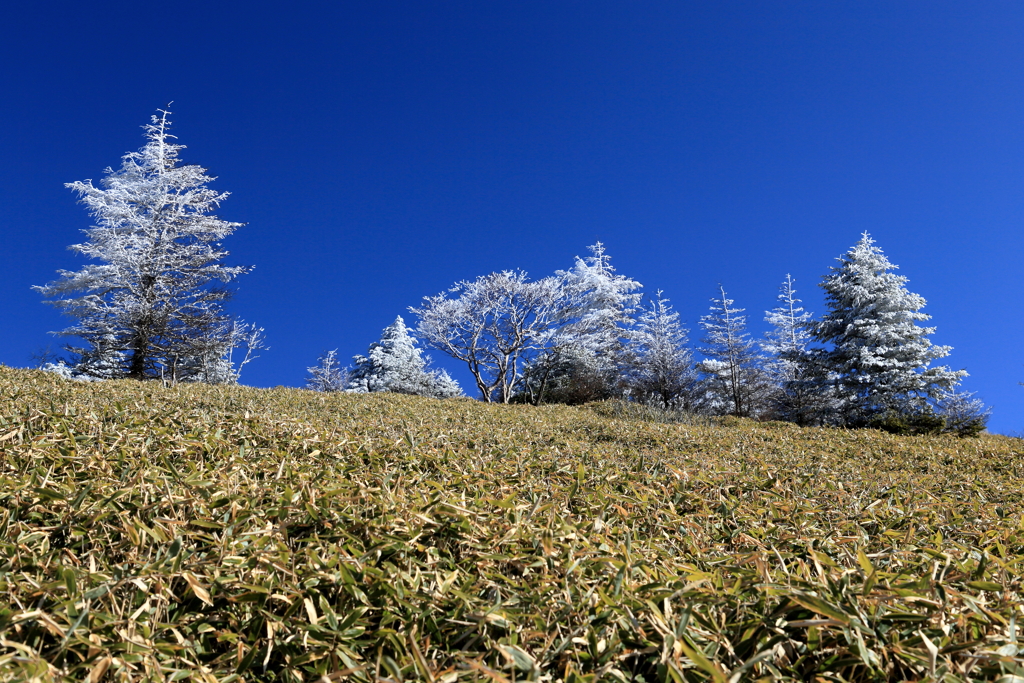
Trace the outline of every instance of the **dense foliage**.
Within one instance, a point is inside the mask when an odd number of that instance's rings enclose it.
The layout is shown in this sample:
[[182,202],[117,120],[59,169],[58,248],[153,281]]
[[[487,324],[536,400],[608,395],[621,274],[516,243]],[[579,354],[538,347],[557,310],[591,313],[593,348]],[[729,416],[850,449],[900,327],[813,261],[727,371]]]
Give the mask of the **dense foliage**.
[[390,393],[356,394],[116,381],[85,384],[48,374],[0,368],[0,674],[5,680],[392,681],[620,680],[733,682],[750,679],[857,681],[919,679],[955,681],[1024,676],[1018,624],[1024,612],[1024,464],[1021,440],[989,435],[968,441],[945,435],[904,438],[874,430],[845,431],[727,418],[681,421],[681,416],[619,401],[585,406],[495,406],[467,400],[440,401]]
[[366,355],[354,356],[352,369],[348,372],[346,390],[358,393],[379,392],[391,392],[438,398],[451,398],[463,395],[458,383],[450,377],[446,371],[429,368],[429,357],[425,358],[408,331],[401,316],[397,316],[392,324],[385,328],[379,341],[371,344]]
[[949,355],[951,347],[933,345],[928,338],[936,329],[918,325],[932,317],[920,311],[925,305],[924,298],[905,289],[907,278],[890,272],[895,269],[866,232],[860,241],[838,260],[839,264],[822,280],[828,311],[821,319],[808,325],[813,339],[826,346],[812,351],[811,363],[820,368],[818,389],[827,389],[836,406],[824,420],[849,426],[859,426],[892,420],[926,422],[933,416],[934,401],[955,387],[968,373],[930,364]]

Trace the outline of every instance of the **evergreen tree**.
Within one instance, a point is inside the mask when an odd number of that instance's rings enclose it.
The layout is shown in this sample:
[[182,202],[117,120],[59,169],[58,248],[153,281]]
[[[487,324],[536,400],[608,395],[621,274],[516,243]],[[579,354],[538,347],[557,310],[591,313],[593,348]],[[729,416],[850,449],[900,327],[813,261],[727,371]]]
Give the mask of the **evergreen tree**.
[[811,337],[808,327],[812,315],[800,306],[801,300],[797,298],[793,278],[788,273],[779,290],[777,307],[767,312],[765,319],[771,326],[760,346],[766,356],[765,371],[773,387],[769,399],[774,418],[806,424],[813,420],[812,416],[821,412],[822,394],[810,391],[806,385],[810,370],[808,347]]
[[948,356],[951,347],[933,345],[928,338],[936,329],[916,324],[931,318],[920,310],[926,305],[924,298],[905,289],[907,278],[890,272],[895,268],[865,232],[861,240],[844,255],[821,283],[826,295],[827,314],[810,326],[813,339],[828,346],[814,353],[814,362],[819,368],[817,380],[821,389],[833,390],[840,403],[840,419],[847,426],[863,426],[889,415],[913,417],[932,414],[931,402],[953,388],[968,373],[950,370],[947,366],[929,367],[932,361]]
[[450,398],[463,395],[458,383],[443,370],[432,370],[428,368],[429,358],[424,358],[414,339],[409,333],[402,317],[398,316],[395,321],[384,330],[380,341],[372,343],[366,356],[358,355],[354,357],[354,366],[350,373],[346,391],[362,393],[383,391],[441,398]]
[[643,286],[635,280],[616,273],[604,246],[600,241],[588,248],[593,255],[586,258],[577,257],[572,270],[556,272],[556,277],[561,278],[563,291],[562,323],[558,332],[560,343],[584,347],[596,357],[606,359],[608,366],[614,366],[624,346],[627,333],[633,323],[632,316],[640,302],[642,296],[638,291]]
[[734,300],[728,299],[724,288],[720,284],[720,297],[712,298],[711,313],[702,317],[699,323],[705,332],[704,345],[700,350],[708,358],[699,364],[709,391],[706,400],[710,412],[746,417],[755,416],[761,411],[770,386],[760,364],[761,359],[755,343],[746,331],[746,319],[742,309],[733,307]]
[[945,431],[955,433],[961,436],[976,436],[984,431],[991,413],[991,409],[985,405],[983,401],[975,397],[975,392],[958,392],[954,389],[940,395],[936,405],[938,411],[945,421]]
[[220,220],[211,213],[228,195],[206,187],[213,179],[198,165],[179,166],[178,152],[185,147],[171,142],[169,112],[164,111],[145,127],[147,142],[139,151],[125,155],[119,170],[108,169],[98,188],[88,180],[66,184],[79,195],[97,223],[85,231],[87,241],[70,249],[97,262],[75,272],[61,271],[59,280],[36,289],[78,323],[59,334],[84,340],[84,346],[69,348],[80,357],[73,371],[98,378],[116,378],[227,381],[237,380],[237,369],[229,361],[232,348],[251,341],[261,346],[260,329],[235,323],[221,307],[232,293],[223,286],[250,268],[221,264],[227,254],[220,242],[242,224]]
[[607,398],[619,391],[619,378],[626,341],[633,323],[632,316],[641,299],[640,282],[616,273],[603,244],[598,242],[588,248],[592,255],[585,258],[576,257],[572,270],[556,272],[554,279],[558,284],[559,302],[553,317],[556,323],[545,341],[543,351],[534,357],[524,372],[524,394],[532,403],[555,402],[575,404]]
[[[213,384],[230,384],[237,383],[242,368],[257,357],[254,353],[265,348],[263,328],[224,316],[212,318],[204,325],[193,330],[188,340],[188,345],[185,355],[173,355],[170,375],[163,378],[169,381],[199,382]],[[236,348],[245,349],[242,357],[236,360],[234,354]]]
[[110,333],[95,336],[91,339],[92,347],[82,350],[73,366],[68,367],[65,374],[70,377],[96,379],[113,379],[123,377],[129,354],[119,349],[115,335]]
[[696,376],[692,353],[688,347],[688,330],[679,323],[679,317],[659,289],[656,299],[640,315],[633,330],[629,334],[629,345],[626,357],[627,382],[632,396],[642,402],[656,402],[666,409],[677,408],[685,410],[691,408],[692,394],[696,381]]
[[535,356],[524,368],[520,392],[513,397],[516,402],[528,402],[534,405],[545,403],[560,403],[570,405],[579,405],[608,398],[618,392],[616,367],[610,367],[606,360],[597,356],[584,345],[562,344],[546,348],[543,352]]

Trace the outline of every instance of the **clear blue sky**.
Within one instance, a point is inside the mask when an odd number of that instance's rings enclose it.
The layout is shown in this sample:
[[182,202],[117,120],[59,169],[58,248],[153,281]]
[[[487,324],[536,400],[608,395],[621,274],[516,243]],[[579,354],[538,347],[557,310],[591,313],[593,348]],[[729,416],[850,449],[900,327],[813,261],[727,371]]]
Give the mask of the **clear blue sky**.
[[[1024,328],[1020,305],[1024,194],[1024,5],[1012,2],[545,2],[179,3],[18,3],[5,10],[0,29],[0,235],[0,362],[21,367],[67,323],[29,288],[84,263],[65,249],[91,221],[63,182],[102,177],[104,169],[143,144],[141,125],[170,100],[185,162],[206,166],[231,195],[218,215],[248,224],[227,242],[231,262],[257,266],[239,281],[233,311],[264,326],[272,348],[246,370],[244,384],[298,386],[321,350],[337,348],[345,358],[363,350],[397,314],[458,280],[512,267],[540,277],[567,266],[597,239],[604,241],[619,271],[666,293],[693,329],[720,281],[747,313],[757,336],[785,273],[792,273],[809,309],[821,312],[820,277],[866,229],[922,296],[938,330],[932,340],[955,347],[947,363],[972,373],[965,385],[994,406],[993,431],[1024,432]],[[459,369],[435,351],[435,362]]]

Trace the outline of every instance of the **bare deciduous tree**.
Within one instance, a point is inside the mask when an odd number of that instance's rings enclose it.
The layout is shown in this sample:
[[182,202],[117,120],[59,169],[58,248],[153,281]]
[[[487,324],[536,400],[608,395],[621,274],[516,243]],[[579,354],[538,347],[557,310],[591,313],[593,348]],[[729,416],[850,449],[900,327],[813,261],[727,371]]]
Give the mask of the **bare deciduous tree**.
[[556,324],[561,290],[558,280],[553,277],[531,282],[523,271],[503,271],[482,276],[473,281],[460,281],[446,292],[425,298],[421,307],[409,309],[419,317],[417,331],[426,344],[466,363],[484,401],[508,403],[521,379],[522,363],[545,346]]
[[348,381],[348,373],[341,365],[337,357],[337,349],[329,351],[325,351],[318,360],[318,365],[307,368],[309,375],[306,380],[306,387],[314,391],[323,392],[338,392],[343,391]]

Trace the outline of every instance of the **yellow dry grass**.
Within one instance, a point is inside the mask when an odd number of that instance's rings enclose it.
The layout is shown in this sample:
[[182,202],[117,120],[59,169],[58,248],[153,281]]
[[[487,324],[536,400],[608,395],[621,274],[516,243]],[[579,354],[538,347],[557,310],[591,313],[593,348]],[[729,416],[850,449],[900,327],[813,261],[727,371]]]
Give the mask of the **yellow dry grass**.
[[4,680],[259,681],[653,680],[1010,680],[1024,674],[1017,624],[1024,615],[1021,580],[1024,553],[1022,440],[1000,437],[899,437],[869,430],[853,432],[726,419],[673,423],[624,404],[572,407],[488,406],[467,400],[439,401],[396,395],[327,395],[291,389],[68,382],[40,372],[0,368],[0,675]]

